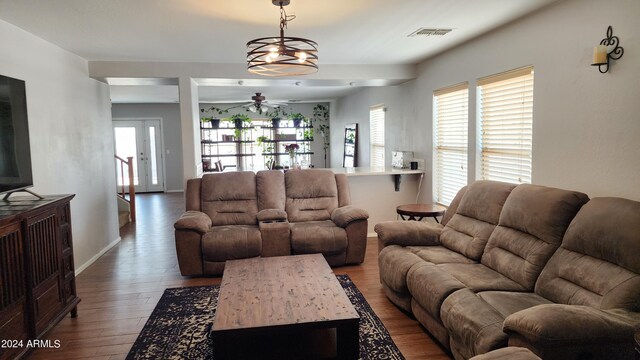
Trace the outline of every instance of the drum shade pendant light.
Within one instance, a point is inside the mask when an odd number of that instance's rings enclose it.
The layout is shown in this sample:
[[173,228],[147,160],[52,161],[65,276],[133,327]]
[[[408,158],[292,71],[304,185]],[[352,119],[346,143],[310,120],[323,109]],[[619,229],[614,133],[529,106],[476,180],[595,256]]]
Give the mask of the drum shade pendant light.
[[249,72],[260,75],[267,76],[295,76],[311,74],[318,71],[318,46],[316,42],[307,39],[294,37],[284,37],[284,30],[287,26],[288,22],[294,20],[295,16],[286,14],[284,7],[290,4],[290,0],[272,0],[272,3],[280,8],[280,36],[260,38],[252,40],[247,43],[247,67]]

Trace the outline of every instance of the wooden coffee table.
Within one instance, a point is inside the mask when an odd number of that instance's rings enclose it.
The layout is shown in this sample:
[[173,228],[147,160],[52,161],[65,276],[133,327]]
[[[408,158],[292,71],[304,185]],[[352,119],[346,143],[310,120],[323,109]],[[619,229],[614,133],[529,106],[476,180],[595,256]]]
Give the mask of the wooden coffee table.
[[266,335],[275,335],[280,339],[292,339],[285,342],[285,346],[295,346],[294,334],[321,329],[335,329],[336,352],[338,359],[357,359],[359,355],[359,316],[324,258],[321,254],[257,258],[226,261],[216,313],[212,330],[216,358],[238,358],[247,357],[246,350],[251,347],[259,347],[258,341]]

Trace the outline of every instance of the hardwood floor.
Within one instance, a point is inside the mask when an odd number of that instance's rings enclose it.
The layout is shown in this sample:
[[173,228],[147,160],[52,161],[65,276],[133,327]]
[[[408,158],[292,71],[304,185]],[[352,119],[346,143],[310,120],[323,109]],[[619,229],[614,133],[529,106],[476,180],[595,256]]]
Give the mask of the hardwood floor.
[[[138,197],[137,223],[125,225],[121,230],[122,241],[79,275],[76,279],[78,295],[82,300],[78,307],[78,317],[73,319],[68,316],[47,335],[46,339],[60,340],[60,349],[40,348],[31,353],[30,359],[88,359],[107,360],[124,359],[162,294],[165,288],[216,284],[220,284],[220,278],[188,278],[180,275],[175,252],[173,223],[184,210],[183,193],[170,193],[166,194],[143,194]],[[365,261],[362,265],[334,268],[336,274],[348,274],[385,325],[399,348],[407,359],[451,359],[416,321],[404,314],[385,297],[378,279],[377,248],[376,238],[369,238]],[[74,239],[77,245],[80,239]]]

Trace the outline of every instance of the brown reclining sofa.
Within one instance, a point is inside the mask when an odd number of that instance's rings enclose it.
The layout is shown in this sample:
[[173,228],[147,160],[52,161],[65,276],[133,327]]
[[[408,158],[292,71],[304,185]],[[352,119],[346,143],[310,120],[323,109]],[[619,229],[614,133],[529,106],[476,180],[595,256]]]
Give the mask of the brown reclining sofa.
[[368,221],[368,215],[366,211],[351,206],[347,179],[344,174],[334,174],[331,170],[314,169],[289,171],[285,173],[275,170],[252,172],[234,172],[205,175],[201,178],[188,180],[186,192],[186,211],[174,225],[179,267],[182,275],[197,276],[222,274],[226,260],[297,254],[322,253],[331,266],[362,263],[365,255]]
[[477,181],[459,191],[443,219],[442,224],[392,221],[377,224],[374,230],[378,233],[380,278],[387,297],[398,306],[409,312],[444,346],[450,350],[456,359],[465,359],[507,346],[525,347],[544,359],[634,359],[633,334],[640,329],[640,202],[618,198],[589,198],[583,193],[527,184],[515,185],[491,181]]

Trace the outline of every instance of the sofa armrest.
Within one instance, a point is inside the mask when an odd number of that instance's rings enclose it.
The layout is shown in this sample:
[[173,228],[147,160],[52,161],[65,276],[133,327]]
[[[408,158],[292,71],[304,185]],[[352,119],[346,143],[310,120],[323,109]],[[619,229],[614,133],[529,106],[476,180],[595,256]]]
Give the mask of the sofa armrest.
[[378,236],[380,246],[385,247],[390,245],[411,246],[431,246],[440,244],[440,236],[442,225],[439,224],[425,223],[417,221],[385,221],[375,225],[374,230]]
[[258,222],[280,222],[287,221],[287,214],[284,210],[276,209],[266,209],[258,212],[257,216]]
[[565,345],[570,345],[582,347],[596,347],[617,346],[621,343],[632,343],[634,333],[640,324],[640,313],[634,313],[621,310],[602,310],[587,306],[555,304],[546,304],[532,307],[515,313],[507,317],[503,324],[503,331],[511,335],[516,334],[536,349],[556,348]]
[[368,220],[369,216],[368,212],[362,209],[349,205],[337,208],[331,213],[331,220],[338,226],[344,228],[348,226],[351,223],[358,220]]
[[196,231],[202,234],[206,233],[211,228],[212,222],[210,217],[204,213],[197,211],[188,211],[183,213],[179,219],[174,223],[174,228],[177,230],[191,230]]

